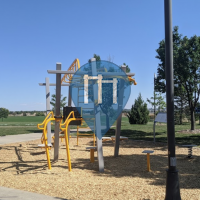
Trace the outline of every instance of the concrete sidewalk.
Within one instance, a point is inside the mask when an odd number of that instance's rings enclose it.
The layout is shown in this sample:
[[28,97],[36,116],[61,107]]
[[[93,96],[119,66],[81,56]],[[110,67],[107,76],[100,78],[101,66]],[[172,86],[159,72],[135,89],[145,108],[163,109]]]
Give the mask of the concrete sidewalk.
[[[34,140],[40,139],[42,135],[42,131],[41,133],[33,133],[27,134],[11,135],[1,136],[0,139],[0,145],[7,144],[22,142],[24,142]],[[52,137],[53,135],[55,133],[52,133]]]
[[[0,187],[0,200],[39,200],[68,200],[66,199],[60,198],[48,196],[30,192],[22,191],[20,190],[3,187]],[[0,145],[7,144],[15,143],[19,142],[23,142],[28,141],[40,139],[42,135],[42,133],[31,133],[29,134],[12,135],[2,136],[0,138]],[[55,133],[52,133],[52,137],[53,135]]]
[[60,198],[48,196],[47,195],[43,195],[35,193],[23,191],[15,189],[8,188],[4,187],[0,187],[0,200],[68,200],[66,199]]

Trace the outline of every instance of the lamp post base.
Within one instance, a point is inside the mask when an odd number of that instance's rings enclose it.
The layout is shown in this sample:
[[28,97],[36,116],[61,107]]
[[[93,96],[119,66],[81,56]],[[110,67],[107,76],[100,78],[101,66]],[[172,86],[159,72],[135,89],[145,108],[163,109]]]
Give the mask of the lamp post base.
[[178,173],[177,169],[176,171],[169,171],[167,168],[166,173],[167,171],[166,187],[166,193],[165,200],[181,200],[180,191],[179,184]]

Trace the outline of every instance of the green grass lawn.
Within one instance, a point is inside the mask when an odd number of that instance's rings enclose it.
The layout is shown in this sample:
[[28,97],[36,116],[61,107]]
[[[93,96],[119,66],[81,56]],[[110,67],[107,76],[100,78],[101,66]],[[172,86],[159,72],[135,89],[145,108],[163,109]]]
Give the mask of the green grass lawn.
[[[6,118],[3,122],[0,122],[0,136],[5,135],[23,134],[30,133],[40,132],[42,131],[37,129],[37,125],[38,123],[42,123],[45,118],[46,117],[40,116],[22,116],[18,117],[10,117]],[[130,139],[139,140],[144,140],[153,141],[153,122],[148,122],[148,124],[144,125],[133,125],[129,124],[128,118],[124,117],[122,117],[121,130],[121,135],[129,137]],[[186,123],[182,125],[176,125],[175,127],[175,131],[176,143],[179,144],[195,144],[200,146],[200,134],[194,134],[186,133],[188,134],[178,132],[178,131],[183,130],[190,129],[190,123]],[[166,124],[159,124],[159,122],[156,126],[156,141],[159,142],[167,142],[167,128]],[[115,134],[115,127],[112,127],[106,134],[106,136],[110,136]],[[196,124],[196,129],[200,129],[200,125]],[[52,125],[52,133],[54,130],[54,125]],[[76,128],[76,126],[72,126],[71,128]],[[112,124],[115,126],[116,123]]]
[[4,118],[2,122],[2,120],[0,120],[0,126],[37,126],[38,123],[42,123],[45,118],[45,116],[9,116],[8,118]]
[[[153,122],[148,122],[148,124],[146,125],[136,125],[138,124],[131,125],[126,117],[122,117],[121,130],[121,136],[125,136],[135,140],[144,140],[153,141]],[[175,139],[177,144],[195,144],[200,146],[200,134],[192,134],[188,133],[188,134],[177,132],[183,130],[190,129],[190,123],[186,123],[182,125],[175,125]],[[156,141],[159,142],[166,142],[167,144],[167,125],[162,123],[161,124],[157,123],[155,130],[156,136]],[[110,136],[115,134],[115,133],[112,129],[106,133],[106,136]],[[200,125],[196,124],[196,129],[200,129]]]

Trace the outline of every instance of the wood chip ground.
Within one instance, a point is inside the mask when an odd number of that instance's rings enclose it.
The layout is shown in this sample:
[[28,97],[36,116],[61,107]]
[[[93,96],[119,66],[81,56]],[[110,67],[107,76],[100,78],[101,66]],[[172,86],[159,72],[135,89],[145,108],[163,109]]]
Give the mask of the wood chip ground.
[[[0,186],[19,189],[23,190],[52,196],[67,199],[76,200],[101,199],[105,200],[109,199],[132,200],[159,200],[164,199],[165,195],[166,176],[166,172],[168,160],[167,155],[167,148],[166,144],[141,141],[135,141],[127,140],[120,143],[119,157],[114,158],[114,143],[110,141],[103,142],[103,150],[105,166],[105,173],[98,173],[97,153],[95,151],[95,162],[90,164],[90,152],[85,148],[92,145],[92,139],[88,138],[80,138],[78,147],[76,144],[76,138],[70,138],[70,151],[72,166],[72,171],[68,172],[68,166],[65,146],[64,142],[60,142],[59,157],[58,162],[52,164],[52,169],[48,171],[45,150],[37,147],[41,140],[32,141],[28,142],[5,145],[0,145]],[[200,200],[200,148],[193,148],[194,159],[187,159],[188,149],[176,146],[177,168],[179,172],[180,189],[182,200]],[[154,150],[150,157],[151,167],[151,172],[146,171],[147,165],[146,154],[142,154],[142,150]],[[53,160],[54,148],[50,152],[51,159]]]

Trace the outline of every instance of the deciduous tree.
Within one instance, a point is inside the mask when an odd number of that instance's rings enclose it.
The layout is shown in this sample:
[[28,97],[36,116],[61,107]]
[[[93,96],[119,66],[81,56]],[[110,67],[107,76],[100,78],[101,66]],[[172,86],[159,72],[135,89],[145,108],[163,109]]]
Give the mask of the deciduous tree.
[[2,108],[1,106],[0,111],[0,119],[1,117],[3,122],[3,118],[7,118],[9,113],[9,110],[5,108]]
[[[191,130],[195,130],[195,117],[194,113],[197,103],[199,99],[200,91],[200,37],[195,35],[190,38],[184,37],[178,33],[178,28],[179,27],[175,26],[173,32],[173,50],[174,72],[174,83],[179,85],[183,88],[190,111],[191,125]],[[159,47],[156,51],[158,55],[156,56],[160,61],[157,71],[158,75],[156,81],[156,90],[161,92],[165,92],[165,41],[163,40],[159,43]],[[179,96],[176,92],[174,96]]]

